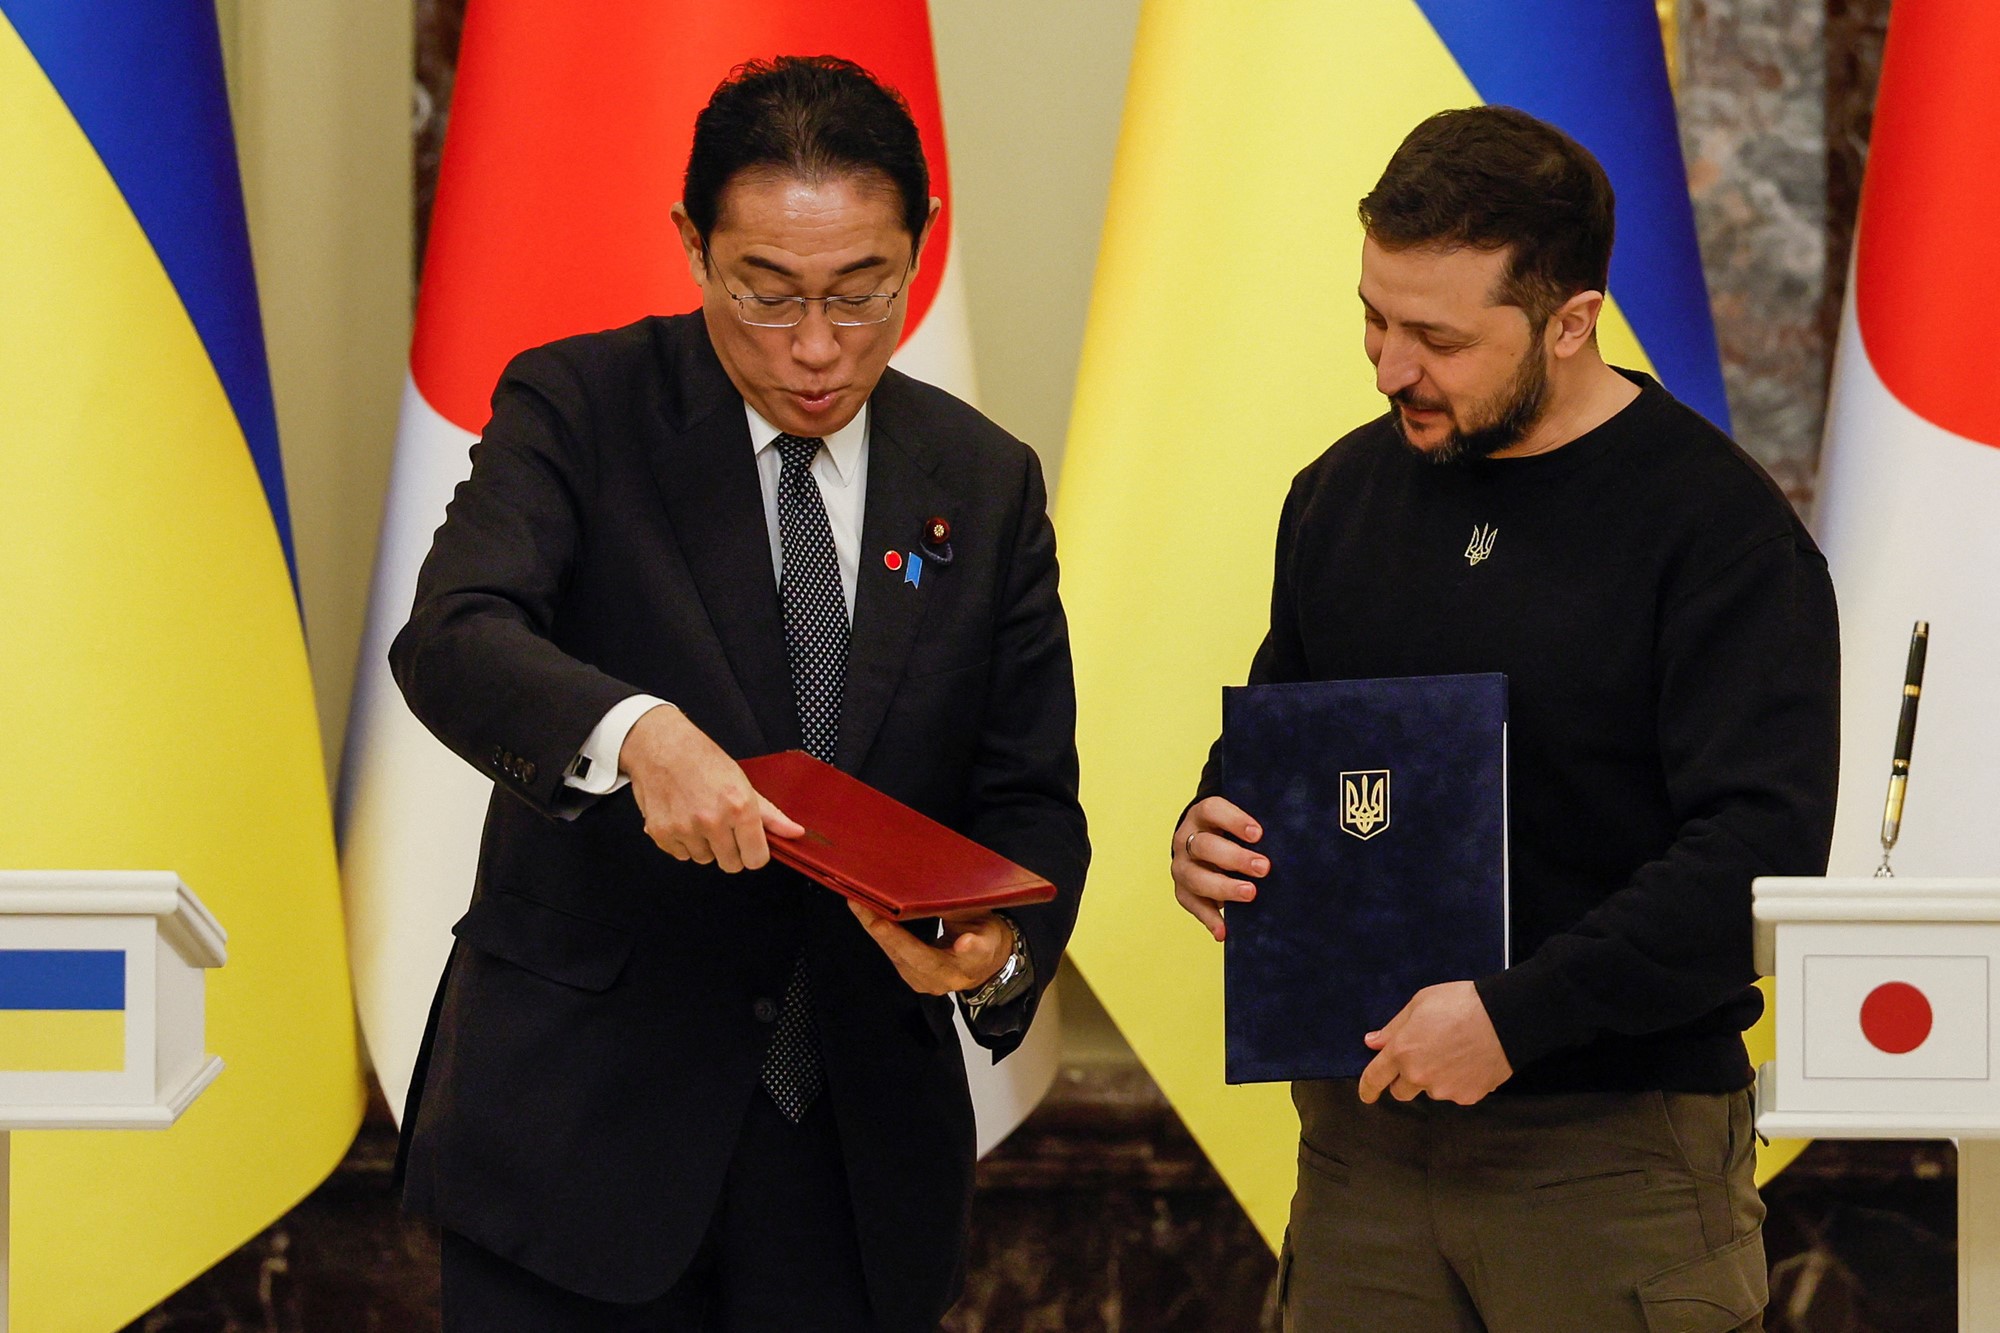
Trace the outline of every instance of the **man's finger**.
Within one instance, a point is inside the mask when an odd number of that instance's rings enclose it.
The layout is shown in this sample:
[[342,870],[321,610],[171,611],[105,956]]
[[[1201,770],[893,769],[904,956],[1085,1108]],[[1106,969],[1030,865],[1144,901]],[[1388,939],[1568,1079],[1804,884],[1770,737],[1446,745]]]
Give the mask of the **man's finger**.
[[1225,938],[1225,924],[1221,913],[1205,899],[1194,894],[1184,887],[1176,885],[1175,898],[1185,910],[1202,924],[1216,940],[1220,941]]
[[738,873],[744,869],[745,862],[738,841],[741,830],[724,828],[710,839],[717,866],[726,873]]
[[771,856],[765,833],[765,828],[760,814],[745,817],[737,823],[732,831],[742,867],[751,870],[760,869],[769,863]]
[[1268,859],[1215,830],[1196,830],[1184,843],[1188,858],[1194,865],[1211,867],[1218,870],[1261,877],[1269,871]]
[[646,834],[661,851],[680,860],[689,859],[682,840],[669,832],[665,821],[657,818],[656,813],[642,804],[640,808],[645,821],[644,826]]
[[1179,886],[1197,896],[1216,903],[1245,902],[1255,899],[1257,890],[1254,884],[1203,867],[1197,864],[1185,865],[1175,881]]
[[1399,1075],[1391,1085],[1389,1090],[1398,1101],[1407,1102],[1415,1099],[1423,1090],[1416,1084],[1404,1076]]
[[1234,804],[1219,796],[1211,796],[1198,804],[1193,812],[1199,820],[1213,827],[1225,830],[1243,842],[1254,843],[1261,838],[1262,829],[1253,818]]
[[1002,923],[994,919],[987,919],[960,933],[944,948],[952,968],[956,970],[960,981],[952,989],[967,989],[981,984],[1004,964],[1009,950],[1010,934]]
[[[1386,1023],[1374,1033],[1366,1034],[1364,1041],[1373,1049],[1380,1049],[1396,1036],[1408,1022],[1417,1002],[1414,996]],[[1379,1038],[1379,1041],[1370,1039]]]
[[966,988],[973,982],[968,970],[955,965],[956,960],[949,951],[924,943],[896,923],[885,918],[875,917],[864,922],[870,934],[911,989],[923,993],[939,995]]
[[1358,1086],[1360,1100],[1371,1105],[1378,1099],[1381,1093],[1397,1076],[1397,1067],[1392,1057],[1385,1053],[1374,1057],[1362,1072]]
[[855,914],[868,932],[900,967],[905,963],[927,963],[936,951],[923,944],[897,923],[850,901]]
[[761,825],[760,835],[765,832],[783,838],[795,838],[805,836],[805,827],[793,820],[767,799],[758,795]]

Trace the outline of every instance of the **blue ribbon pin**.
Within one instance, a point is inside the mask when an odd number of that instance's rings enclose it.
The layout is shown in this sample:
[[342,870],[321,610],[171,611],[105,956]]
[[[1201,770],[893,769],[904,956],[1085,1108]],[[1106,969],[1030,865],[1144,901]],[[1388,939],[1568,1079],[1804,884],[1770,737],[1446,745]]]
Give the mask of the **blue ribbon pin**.
[[923,557],[913,552],[907,556],[904,573],[904,582],[912,586],[920,587]]

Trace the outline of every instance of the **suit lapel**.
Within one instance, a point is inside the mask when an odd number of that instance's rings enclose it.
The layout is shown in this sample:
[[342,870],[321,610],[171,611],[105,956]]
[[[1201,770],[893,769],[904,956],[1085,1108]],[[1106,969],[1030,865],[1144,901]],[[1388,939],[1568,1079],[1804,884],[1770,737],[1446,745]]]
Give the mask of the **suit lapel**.
[[760,487],[742,401],[714,354],[699,316],[694,316],[672,373],[680,395],[679,429],[670,446],[654,450],[653,467],[675,536],[715,631],[769,749],[790,748],[800,743]]
[[926,583],[946,572],[932,565],[914,587],[882,566],[882,552],[914,550],[926,519],[947,509],[942,492],[931,475],[937,458],[913,427],[899,374],[888,370],[872,398],[867,486],[853,625],[836,755],[837,767],[857,773],[880,727],[911,654],[930,593]]

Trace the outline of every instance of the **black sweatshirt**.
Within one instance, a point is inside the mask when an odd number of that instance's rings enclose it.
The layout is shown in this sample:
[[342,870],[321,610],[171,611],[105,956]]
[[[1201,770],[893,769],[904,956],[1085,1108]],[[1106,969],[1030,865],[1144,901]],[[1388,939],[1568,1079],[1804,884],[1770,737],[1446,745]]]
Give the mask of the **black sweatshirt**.
[[[1638,1090],[1731,1091],[1752,1077],[1739,1035],[1762,1011],[1752,963],[1751,878],[1823,873],[1831,837],[1837,772],[1838,640],[1833,592],[1823,557],[1768,475],[1725,436],[1643,374],[1624,372],[1642,392],[1606,424],[1545,455],[1438,466],[1410,452],[1387,415],[1347,435],[1296,477],[1280,518],[1270,629],[1250,668],[1251,683],[1490,672],[1508,676],[1513,966],[1475,982],[1515,1073],[1502,1091]],[[1219,765],[1212,754],[1200,792],[1215,791]],[[1490,553],[1475,561],[1475,534],[1491,533]]]

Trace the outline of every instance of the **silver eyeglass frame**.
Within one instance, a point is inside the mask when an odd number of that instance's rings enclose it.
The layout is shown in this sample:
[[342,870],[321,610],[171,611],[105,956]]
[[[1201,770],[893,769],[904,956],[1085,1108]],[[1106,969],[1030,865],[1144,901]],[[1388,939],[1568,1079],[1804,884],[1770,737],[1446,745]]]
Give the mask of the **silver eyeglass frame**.
[[[859,294],[816,296],[764,296],[754,293],[738,293],[728,284],[705,241],[702,247],[704,268],[735,304],[739,320],[750,328],[794,328],[804,323],[809,305],[819,303],[830,325],[841,328],[864,328],[888,322],[893,316],[895,302],[907,289],[915,262],[914,256],[906,268],[902,283],[894,291]],[[839,303],[879,300],[885,301],[881,318],[843,321],[834,316]],[[796,311],[796,318],[780,323],[762,323],[748,317],[751,310],[770,311],[786,308]]]

